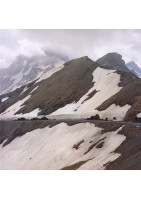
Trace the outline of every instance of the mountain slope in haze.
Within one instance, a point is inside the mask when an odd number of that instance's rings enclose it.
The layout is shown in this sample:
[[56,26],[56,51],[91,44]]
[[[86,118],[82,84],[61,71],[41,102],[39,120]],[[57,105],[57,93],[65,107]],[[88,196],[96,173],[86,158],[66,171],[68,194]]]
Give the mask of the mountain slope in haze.
[[[103,66],[85,56],[68,62],[63,65],[52,69],[38,79],[9,93],[0,96],[0,117],[8,120],[10,116],[14,119],[23,117],[27,118],[40,117],[47,115],[47,117],[52,119],[52,116],[59,116],[58,120],[4,121],[0,121],[0,169],[91,169],[141,169],[141,162],[140,158],[141,154],[140,148],[141,142],[141,126],[133,123],[126,124],[113,122],[84,120],[79,118],[85,118],[98,114],[101,119],[119,120],[128,121],[135,121],[140,118],[141,110],[141,80],[131,72],[122,71],[121,67],[117,70],[111,66]],[[122,62],[121,58],[119,57],[118,63]],[[66,115],[71,115],[73,120],[69,117]],[[66,119],[60,118],[65,115]],[[77,120],[74,119],[76,116]]]
[[130,61],[130,62],[126,64],[127,68],[133,73],[139,77],[141,78],[141,69],[134,61]]
[[15,90],[15,89],[27,84],[38,78],[42,75],[50,70],[55,67],[59,65],[61,65],[68,60],[68,58],[62,55],[57,54],[45,51],[45,53],[44,55],[36,56],[29,57],[22,55],[17,56],[15,60],[13,62],[8,68],[0,69],[0,93],[7,93],[12,91]]

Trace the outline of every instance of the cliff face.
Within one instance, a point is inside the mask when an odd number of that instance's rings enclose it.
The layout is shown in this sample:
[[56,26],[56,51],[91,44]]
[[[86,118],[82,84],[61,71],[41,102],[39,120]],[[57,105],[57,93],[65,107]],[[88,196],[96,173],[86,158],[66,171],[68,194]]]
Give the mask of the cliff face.
[[129,69],[126,67],[125,62],[122,58],[122,56],[120,54],[116,53],[109,53],[104,56],[98,59],[96,62],[103,66],[113,69],[121,71],[124,71],[129,72]]

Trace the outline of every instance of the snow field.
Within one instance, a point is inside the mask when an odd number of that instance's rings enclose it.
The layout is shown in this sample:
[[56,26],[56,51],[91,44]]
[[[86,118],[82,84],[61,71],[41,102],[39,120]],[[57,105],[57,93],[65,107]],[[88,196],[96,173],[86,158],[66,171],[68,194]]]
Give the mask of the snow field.
[[[114,153],[114,150],[124,141],[126,137],[117,133],[122,129],[122,127],[116,131],[108,132],[104,134],[101,134],[102,128],[97,128],[94,124],[90,123],[80,123],[69,127],[66,123],[61,123],[51,128],[47,127],[40,129],[36,129],[20,137],[15,138],[12,142],[4,147],[3,148],[1,143],[0,148],[0,169],[60,169],[64,167],[69,166],[78,162],[87,160],[92,159],[78,168],[79,169],[104,169],[105,164],[118,158],[121,154]],[[94,147],[92,150],[87,153],[89,147],[97,142],[102,139],[103,139],[104,144],[102,148],[98,148]],[[85,141],[81,144],[77,150],[72,146],[78,143],[83,140]],[[92,143],[89,142],[92,141]]]
[[[108,70],[98,67],[97,67],[95,71],[93,73],[93,82],[94,84],[92,88],[83,96],[82,96],[78,102],[73,102],[72,104],[68,104],[62,108],[58,109],[50,115],[78,114],[82,115],[88,113],[94,113],[99,114],[101,118],[106,118],[105,115],[111,119],[114,117],[118,118],[119,120],[123,119],[127,111],[131,106],[130,105],[126,105],[122,107],[118,106],[114,104],[109,107],[105,110],[100,112],[101,111],[96,110],[97,107],[101,105],[104,101],[108,99],[112,96],[119,92],[122,88],[122,87],[117,86],[120,81],[120,75],[115,73],[114,74],[115,70]],[[93,92],[95,89],[97,92],[93,97],[87,100],[86,100],[91,92]]]

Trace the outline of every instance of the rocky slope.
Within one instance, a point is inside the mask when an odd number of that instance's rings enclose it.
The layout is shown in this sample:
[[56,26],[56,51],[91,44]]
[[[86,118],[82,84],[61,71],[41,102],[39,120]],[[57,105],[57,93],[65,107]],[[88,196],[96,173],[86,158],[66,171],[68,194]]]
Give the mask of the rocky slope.
[[50,52],[45,52],[45,54],[40,56],[36,56],[28,57],[21,55],[18,56],[8,68],[0,69],[0,94],[7,93],[12,91],[24,85],[29,83],[38,78],[42,75],[50,70],[55,67],[59,65],[61,65],[68,60],[68,58],[64,56],[58,54],[48,53]]
[[0,96],[1,103],[0,104],[0,116],[3,117],[22,117],[42,115],[58,115],[69,114],[81,116],[87,114],[89,116],[97,114],[99,115],[101,119],[108,119],[113,120],[113,118],[116,120],[134,121],[137,119],[137,115],[141,112],[140,104],[141,92],[140,88],[141,86],[141,80],[136,76],[130,72],[123,71],[112,69],[106,66],[102,66],[86,57],[82,57],[74,60],[69,61],[62,66],[59,66],[47,73],[37,80],[10,93]]
[[109,53],[98,59],[99,60],[95,61],[103,66],[105,66],[109,69],[113,69],[121,71],[129,72],[129,70],[126,65],[124,60],[123,60],[121,55],[115,52],[113,53]]

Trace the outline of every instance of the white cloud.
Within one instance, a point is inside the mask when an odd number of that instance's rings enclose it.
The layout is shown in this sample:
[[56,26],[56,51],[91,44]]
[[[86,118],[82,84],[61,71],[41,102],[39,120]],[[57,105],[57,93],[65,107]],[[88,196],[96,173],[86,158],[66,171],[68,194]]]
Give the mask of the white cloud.
[[7,67],[13,60],[17,55],[21,54],[29,56],[36,55],[43,55],[44,53],[43,49],[52,50],[50,51],[58,52],[67,56],[71,59],[71,58],[75,58],[86,55],[90,57],[91,59],[96,60],[100,57],[109,52],[117,52],[123,55],[123,59],[127,62],[134,60],[137,64],[141,66],[141,31],[139,30],[0,30],[0,56],[1,62],[0,67]]

